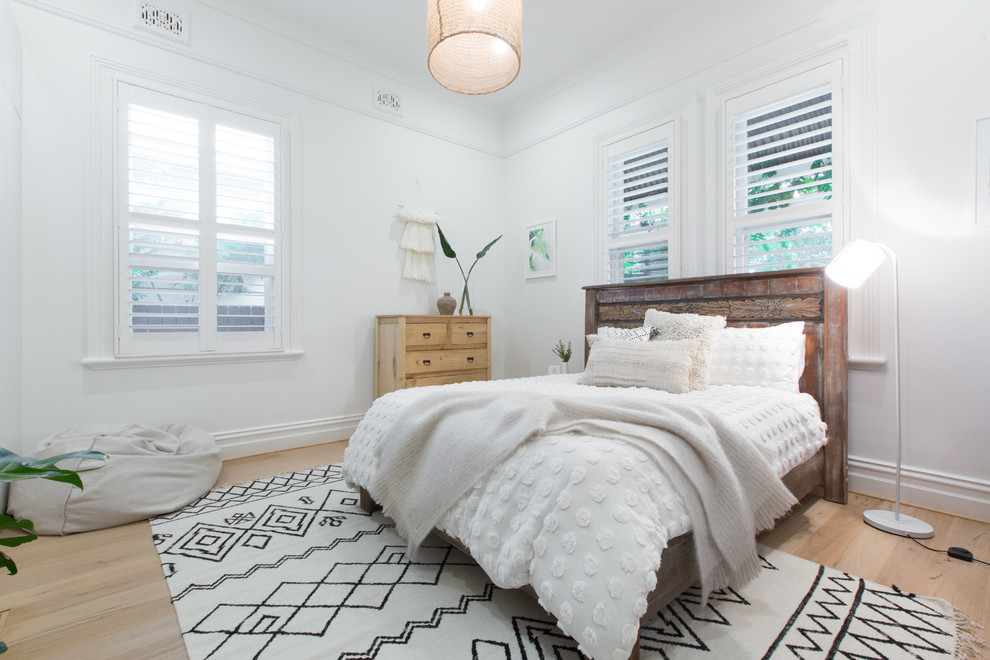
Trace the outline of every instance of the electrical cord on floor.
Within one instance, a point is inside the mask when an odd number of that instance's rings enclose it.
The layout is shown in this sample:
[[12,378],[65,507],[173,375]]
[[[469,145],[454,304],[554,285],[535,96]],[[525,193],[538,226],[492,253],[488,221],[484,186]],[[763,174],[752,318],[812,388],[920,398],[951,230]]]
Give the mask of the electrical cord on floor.
[[984,561],[973,557],[972,552],[964,548],[954,546],[944,550],[932,548],[922,543],[917,539],[909,535],[905,536],[919,545],[928,550],[940,553],[945,553],[950,557],[969,562],[975,562],[987,565],[990,565],[990,562]]

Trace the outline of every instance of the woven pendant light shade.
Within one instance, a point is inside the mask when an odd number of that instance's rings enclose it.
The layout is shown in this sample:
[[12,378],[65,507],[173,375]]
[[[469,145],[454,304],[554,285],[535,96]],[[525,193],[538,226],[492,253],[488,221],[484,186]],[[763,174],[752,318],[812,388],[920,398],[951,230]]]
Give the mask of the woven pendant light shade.
[[429,69],[434,78],[444,87],[463,94],[487,94],[503,88],[512,82],[518,74],[521,62],[521,30],[522,0],[428,0],[428,15]]

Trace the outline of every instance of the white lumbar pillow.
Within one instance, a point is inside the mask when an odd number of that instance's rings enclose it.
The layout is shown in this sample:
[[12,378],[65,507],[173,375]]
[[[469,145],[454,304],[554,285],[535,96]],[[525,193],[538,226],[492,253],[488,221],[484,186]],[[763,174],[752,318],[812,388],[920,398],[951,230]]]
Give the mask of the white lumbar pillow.
[[[121,525],[179,509],[202,496],[214,485],[221,468],[220,452],[211,434],[196,426],[171,424],[155,427],[136,424],[100,424],[68,429],[44,439],[32,454],[40,458],[81,450],[102,451],[111,457],[103,468],[81,473],[84,490],[71,485],[39,479],[14,482],[10,484],[8,510],[13,517],[31,519],[40,534],[59,535]],[[87,467],[80,458],[59,463],[60,468],[75,470]]]
[[684,393],[690,390],[689,374],[698,346],[699,340],[663,341],[645,342],[599,338],[591,347],[585,371],[578,380],[579,384],[604,387],[642,387],[676,393]]

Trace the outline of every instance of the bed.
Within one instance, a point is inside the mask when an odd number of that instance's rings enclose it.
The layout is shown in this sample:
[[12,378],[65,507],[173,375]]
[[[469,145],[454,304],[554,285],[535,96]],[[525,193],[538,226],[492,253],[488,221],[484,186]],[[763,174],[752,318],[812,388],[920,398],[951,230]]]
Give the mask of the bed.
[[[765,327],[798,321],[804,321],[805,360],[799,390],[812,398],[794,399],[795,410],[810,403],[827,427],[820,442],[825,444],[795,465],[776,466],[788,490],[799,500],[819,487],[827,500],[845,503],[847,496],[846,471],[846,292],[826,279],[821,268],[789,271],[586,287],[585,331],[590,336],[602,326],[629,328],[642,326],[647,310],[726,317],[729,327]],[[566,494],[569,506],[572,492],[583,498],[605,498],[605,493],[581,492],[571,472],[571,485],[555,499],[556,489],[532,470],[521,470],[516,481],[516,465],[554,461],[554,447],[524,442],[510,460],[497,462],[485,484],[479,482],[451,507],[438,515],[436,527],[440,535],[471,553],[497,583],[528,588],[567,630],[573,616],[605,625],[606,615],[615,624],[615,609],[601,609],[602,601],[612,607],[607,596],[600,596],[597,608],[593,610],[593,590],[608,591],[617,602],[616,591],[632,599],[629,585],[598,571],[598,563],[587,553],[583,568],[588,577],[575,582],[572,591],[561,596],[544,577],[566,569],[548,556],[545,566],[538,566],[533,553],[543,558],[541,540],[547,532],[549,519],[556,528],[556,517],[549,515],[531,526],[523,511],[532,511],[534,521],[547,512],[529,507],[529,497],[507,489],[529,477],[527,488],[547,489],[554,513]],[[684,521],[685,502],[678,496],[671,501],[667,484],[648,483],[647,475],[661,483],[655,472],[644,472],[639,484],[651,504],[650,514],[663,524],[624,532],[628,526],[612,524],[620,533],[603,539],[601,530],[596,536],[598,545],[631,550],[638,543],[644,547],[642,554],[655,562],[645,576],[647,598],[635,598],[636,627],[622,626],[621,642],[596,638],[591,624],[569,630],[587,654],[600,657],[638,657],[638,621],[648,618],[698,580],[694,532],[676,533],[678,516]],[[405,390],[392,394],[386,403],[379,399],[354,436],[345,459],[345,475],[361,492],[361,507],[368,511],[377,510],[380,494],[371,489],[374,447],[388,434],[388,404],[400,409],[437,388],[425,388],[420,392]],[[437,396],[487,396],[487,391],[514,388],[533,398],[549,392],[562,399],[573,395],[574,377],[545,378],[450,386]],[[628,455],[650,464],[627,439],[602,438],[600,434],[580,436],[579,451],[599,457],[617,447],[622,459],[636,464],[625,469],[641,469]],[[724,387],[712,388],[715,401],[721,396],[729,404],[774,396]],[[535,550],[522,558],[502,536],[520,535]],[[500,491],[507,513],[479,532],[476,519],[494,517]],[[561,443],[555,435],[552,442],[575,454],[570,435]],[[531,586],[521,584],[520,565],[526,565]],[[563,536],[566,552],[573,552],[573,533]],[[510,530],[505,521],[515,512],[511,504],[519,505]],[[627,504],[634,506],[636,499],[626,490]],[[581,572],[580,562],[568,570]],[[590,535],[597,526],[585,524]],[[621,507],[627,514],[636,508]]]

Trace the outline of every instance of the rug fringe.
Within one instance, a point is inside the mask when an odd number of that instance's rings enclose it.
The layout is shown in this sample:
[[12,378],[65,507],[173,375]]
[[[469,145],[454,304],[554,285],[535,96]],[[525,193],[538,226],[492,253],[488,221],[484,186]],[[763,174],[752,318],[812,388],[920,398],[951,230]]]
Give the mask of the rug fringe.
[[954,656],[954,660],[980,660],[986,657],[985,653],[990,647],[979,632],[984,628],[964,612],[946,601],[938,598],[928,597],[919,597],[920,600],[926,601],[943,611],[946,618],[952,621],[956,629],[956,644]]
[[986,657],[984,652],[988,650],[988,644],[979,633],[983,627],[957,608],[953,608],[951,618],[956,625],[957,633],[957,643],[955,656],[956,660],[976,660]]

